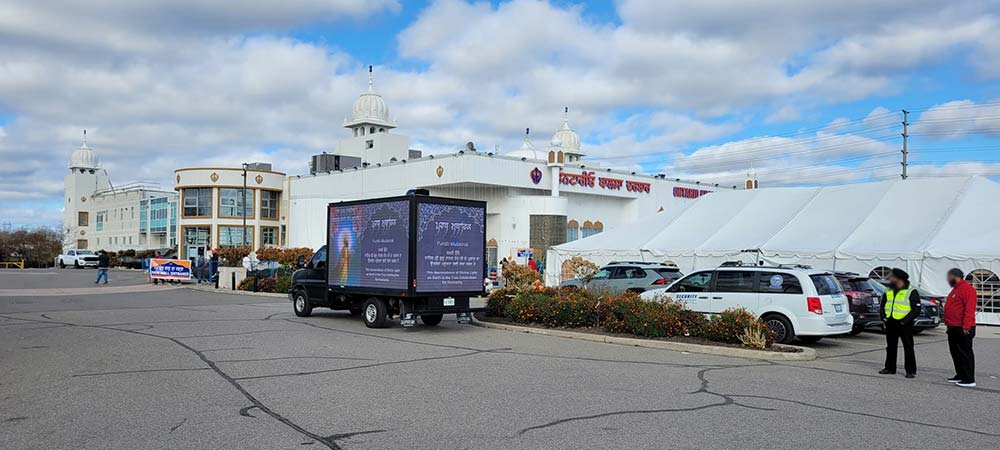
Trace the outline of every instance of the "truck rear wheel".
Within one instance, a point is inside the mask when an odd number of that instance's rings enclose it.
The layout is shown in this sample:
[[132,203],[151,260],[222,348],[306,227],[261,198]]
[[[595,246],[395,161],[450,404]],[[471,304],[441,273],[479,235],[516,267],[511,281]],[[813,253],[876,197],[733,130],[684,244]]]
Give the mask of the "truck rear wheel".
[[311,315],[313,307],[310,302],[308,296],[304,290],[300,289],[296,291],[294,298],[293,306],[295,315],[299,317],[308,317]]
[[65,269],[66,268],[66,264],[65,263],[61,258],[59,262],[59,266],[61,269]]
[[382,298],[371,297],[365,301],[362,310],[362,315],[365,325],[370,328],[381,328],[385,327],[387,319],[388,309],[386,302]]
[[425,314],[420,316],[421,320],[425,326],[435,326],[439,324],[442,320],[443,316],[442,314]]

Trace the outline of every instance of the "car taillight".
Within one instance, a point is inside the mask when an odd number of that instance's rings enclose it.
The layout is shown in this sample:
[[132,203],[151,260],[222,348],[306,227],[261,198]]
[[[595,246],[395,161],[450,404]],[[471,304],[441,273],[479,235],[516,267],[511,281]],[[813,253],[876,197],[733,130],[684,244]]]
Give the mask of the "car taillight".
[[929,302],[931,305],[936,306],[939,304],[939,301],[935,299],[930,299]]
[[809,312],[821,315],[823,314],[822,304],[820,298],[816,297],[808,297],[807,300],[808,310]]
[[656,285],[665,285],[667,284],[667,280],[662,278],[657,280],[656,280],[651,284]]

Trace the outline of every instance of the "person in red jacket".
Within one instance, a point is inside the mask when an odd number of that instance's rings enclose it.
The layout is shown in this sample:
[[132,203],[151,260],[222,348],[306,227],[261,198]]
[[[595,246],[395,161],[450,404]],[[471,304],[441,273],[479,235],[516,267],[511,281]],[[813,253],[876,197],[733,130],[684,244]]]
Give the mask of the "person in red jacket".
[[948,283],[953,287],[946,300],[943,313],[949,344],[950,351],[954,364],[956,375],[947,380],[963,387],[975,387],[973,341],[975,336],[976,324],[975,316],[977,304],[977,293],[974,287],[964,280],[964,273],[956,267],[947,272]]

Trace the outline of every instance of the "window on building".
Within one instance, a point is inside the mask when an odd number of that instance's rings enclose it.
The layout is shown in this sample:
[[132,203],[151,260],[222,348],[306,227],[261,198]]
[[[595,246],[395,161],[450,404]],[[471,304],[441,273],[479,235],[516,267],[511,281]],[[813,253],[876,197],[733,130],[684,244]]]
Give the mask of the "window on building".
[[96,223],[95,225],[96,231],[102,231],[104,222],[105,221],[106,211],[100,211],[96,213]]
[[280,240],[281,244],[279,245],[286,245],[286,225],[281,225],[280,230]]
[[567,242],[571,242],[579,239],[579,223],[575,220],[571,220],[567,222],[567,232],[566,234]]
[[212,217],[212,188],[187,188],[182,191],[183,199],[183,217]]
[[254,193],[254,189],[247,189],[245,197],[246,204],[244,204],[244,193],[242,188],[220,188],[219,211],[219,217],[242,217],[246,214],[246,217],[253,217]]
[[84,211],[80,211],[82,212],[78,212],[78,226],[85,227],[85,226],[89,226],[89,213]]
[[260,238],[262,247],[273,247],[279,245],[278,238],[278,227],[261,227],[261,236]]
[[987,269],[977,269],[966,275],[966,280],[976,289],[978,298],[978,310],[987,313],[1000,313],[1000,277],[995,273]]
[[85,239],[78,239],[76,245],[77,249],[87,249],[88,247],[88,241]]
[[374,141],[372,140],[366,140],[366,149],[372,149],[374,146]]
[[279,201],[279,197],[280,193],[276,191],[261,191],[261,210],[260,217],[263,219],[278,219]]
[[129,236],[128,239],[128,244],[131,245],[132,245],[132,236]]
[[185,257],[196,256],[199,249],[206,249],[211,247],[211,231],[210,227],[204,227],[183,227],[181,231],[182,235],[181,240],[184,245],[182,252]]
[[219,247],[226,247],[252,246],[253,238],[253,226],[246,226],[246,231],[245,235],[243,226],[219,226],[218,229],[219,236],[218,237]]

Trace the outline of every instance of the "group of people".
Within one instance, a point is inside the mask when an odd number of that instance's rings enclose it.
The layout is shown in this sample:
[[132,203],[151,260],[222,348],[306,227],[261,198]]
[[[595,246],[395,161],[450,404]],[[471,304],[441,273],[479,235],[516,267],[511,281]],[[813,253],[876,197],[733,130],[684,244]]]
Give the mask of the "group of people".
[[[943,314],[944,323],[947,329],[949,347],[955,370],[955,375],[947,380],[962,387],[975,387],[973,340],[976,332],[976,321],[977,291],[964,278],[964,274],[960,269],[954,268],[947,272],[947,280],[952,288],[945,302]],[[921,303],[919,292],[911,286],[908,273],[895,267],[888,278],[889,287],[881,300],[883,318],[887,342],[885,364],[879,374],[895,374],[897,367],[897,352],[899,340],[903,343],[905,378],[915,378],[916,366],[913,336],[913,323],[920,313]]]

